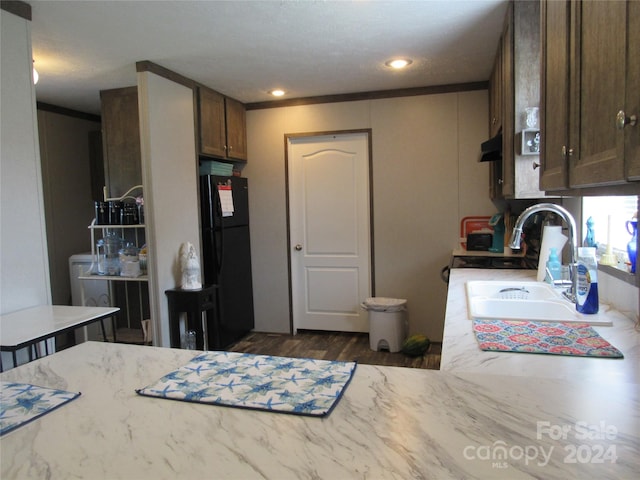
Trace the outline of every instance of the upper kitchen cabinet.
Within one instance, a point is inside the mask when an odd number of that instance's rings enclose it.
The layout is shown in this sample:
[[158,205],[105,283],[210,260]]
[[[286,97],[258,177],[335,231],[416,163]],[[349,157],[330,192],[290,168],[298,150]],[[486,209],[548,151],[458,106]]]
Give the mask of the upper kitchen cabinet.
[[227,155],[229,158],[247,161],[246,115],[246,111],[244,105],[237,101],[227,97],[225,100],[225,114],[228,150]]
[[226,137],[224,96],[212,90],[202,87],[198,87],[198,99],[199,153],[203,155],[209,155],[219,157],[226,158]]
[[[628,13],[628,25],[627,58],[625,101],[624,127],[625,143],[624,151],[625,157],[625,172],[627,181],[640,181],[640,128],[638,124],[640,115],[640,2],[632,1],[627,3]],[[635,118],[635,125],[631,125],[632,118]]]
[[[535,139],[535,134],[529,138],[531,127],[526,124],[526,108],[539,107],[540,97],[540,5],[538,0],[510,2],[506,17],[496,63],[491,79],[490,95],[500,94],[500,100],[490,99],[490,109],[501,109],[498,123],[502,130],[502,161],[492,164],[491,185],[491,198],[500,197],[518,199],[540,198],[546,195],[539,189],[539,154],[534,150],[522,148],[527,139]],[[494,128],[493,115],[490,121],[490,129],[492,137],[499,132],[499,128]],[[493,82],[500,82],[497,87]]]
[[511,5],[508,10],[501,40],[502,74],[502,83],[500,88],[502,95],[502,128],[501,197],[512,197],[515,192],[515,158],[513,148],[514,144],[513,137],[515,133],[514,118],[514,53],[514,9]]
[[502,127],[502,49],[502,39],[499,43],[494,64],[489,83],[490,87],[489,92],[489,111],[490,133],[490,137],[495,137],[499,132]]
[[609,187],[609,192],[623,191],[628,192],[638,185],[629,182],[640,180],[640,161],[639,150],[640,128],[637,123],[637,117],[640,112],[640,33],[640,5],[636,1],[617,2],[553,1],[542,1],[543,64],[542,85],[542,137],[544,141],[542,149],[541,187],[548,191],[577,190],[587,194],[592,187]]
[[542,61],[541,70],[541,130],[544,136],[544,141],[541,146],[541,159],[540,186],[543,190],[552,191],[566,188],[568,184],[568,165],[566,158],[569,133],[569,105],[567,100],[569,96],[569,33],[570,5],[568,1],[555,0],[541,2]]
[[110,197],[119,197],[129,190],[132,186],[142,184],[141,156],[137,86],[100,91],[101,103],[102,131],[106,186]]
[[205,87],[198,87],[199,154],[203,155],[232,160],[247,161],[246,123],[246,112],[243,104]]

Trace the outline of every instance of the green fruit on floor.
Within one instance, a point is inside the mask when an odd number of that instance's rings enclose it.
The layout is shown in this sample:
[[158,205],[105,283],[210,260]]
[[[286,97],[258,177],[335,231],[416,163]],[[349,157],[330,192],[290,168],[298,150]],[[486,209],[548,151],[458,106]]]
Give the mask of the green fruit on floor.
[[405,355],[412,356],[420,356],[424,354],[428,349],[430,345],[430,341],[429,338],[422,334],[415,334],[409,336],[404,342],[401,350]]

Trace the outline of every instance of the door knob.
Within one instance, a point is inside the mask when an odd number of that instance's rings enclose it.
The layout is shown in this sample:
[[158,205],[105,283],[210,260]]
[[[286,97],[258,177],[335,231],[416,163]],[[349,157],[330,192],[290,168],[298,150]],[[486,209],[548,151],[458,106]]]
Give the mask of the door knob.
[[617,129],[622,130],[627,125],[635,126],[637,122],[637,115],[632,115],[627,117],[624,111],[620,110],[616,116],[616,125]]
[[297,251],[301,251],[302,250],[302,246],[301,244],[297,244],[295,247],[296,252]]

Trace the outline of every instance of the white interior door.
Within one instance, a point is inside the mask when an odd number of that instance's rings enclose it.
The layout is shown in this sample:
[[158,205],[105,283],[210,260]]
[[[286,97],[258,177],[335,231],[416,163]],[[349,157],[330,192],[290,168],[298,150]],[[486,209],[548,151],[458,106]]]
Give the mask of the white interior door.
[[299,329],[363,332],[368,331],[367,314],[360,307],[361,302],[371,295],[370,207],[368,134],[364,132],[310,137],[288,138],[290,239],[293,318],[294,333]]

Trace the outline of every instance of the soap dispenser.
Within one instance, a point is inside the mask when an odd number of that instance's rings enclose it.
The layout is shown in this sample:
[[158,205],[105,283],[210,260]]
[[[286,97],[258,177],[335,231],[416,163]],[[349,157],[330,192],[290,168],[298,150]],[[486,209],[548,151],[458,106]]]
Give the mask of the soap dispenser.
[[549,257],[546,264],[547,269],[548,273],[547,277],[552,276],[549,279],[549,283],[553,284],[555,280],[562,280],[562,266],[558,256],[557,249],[552,247],[550,250]]

